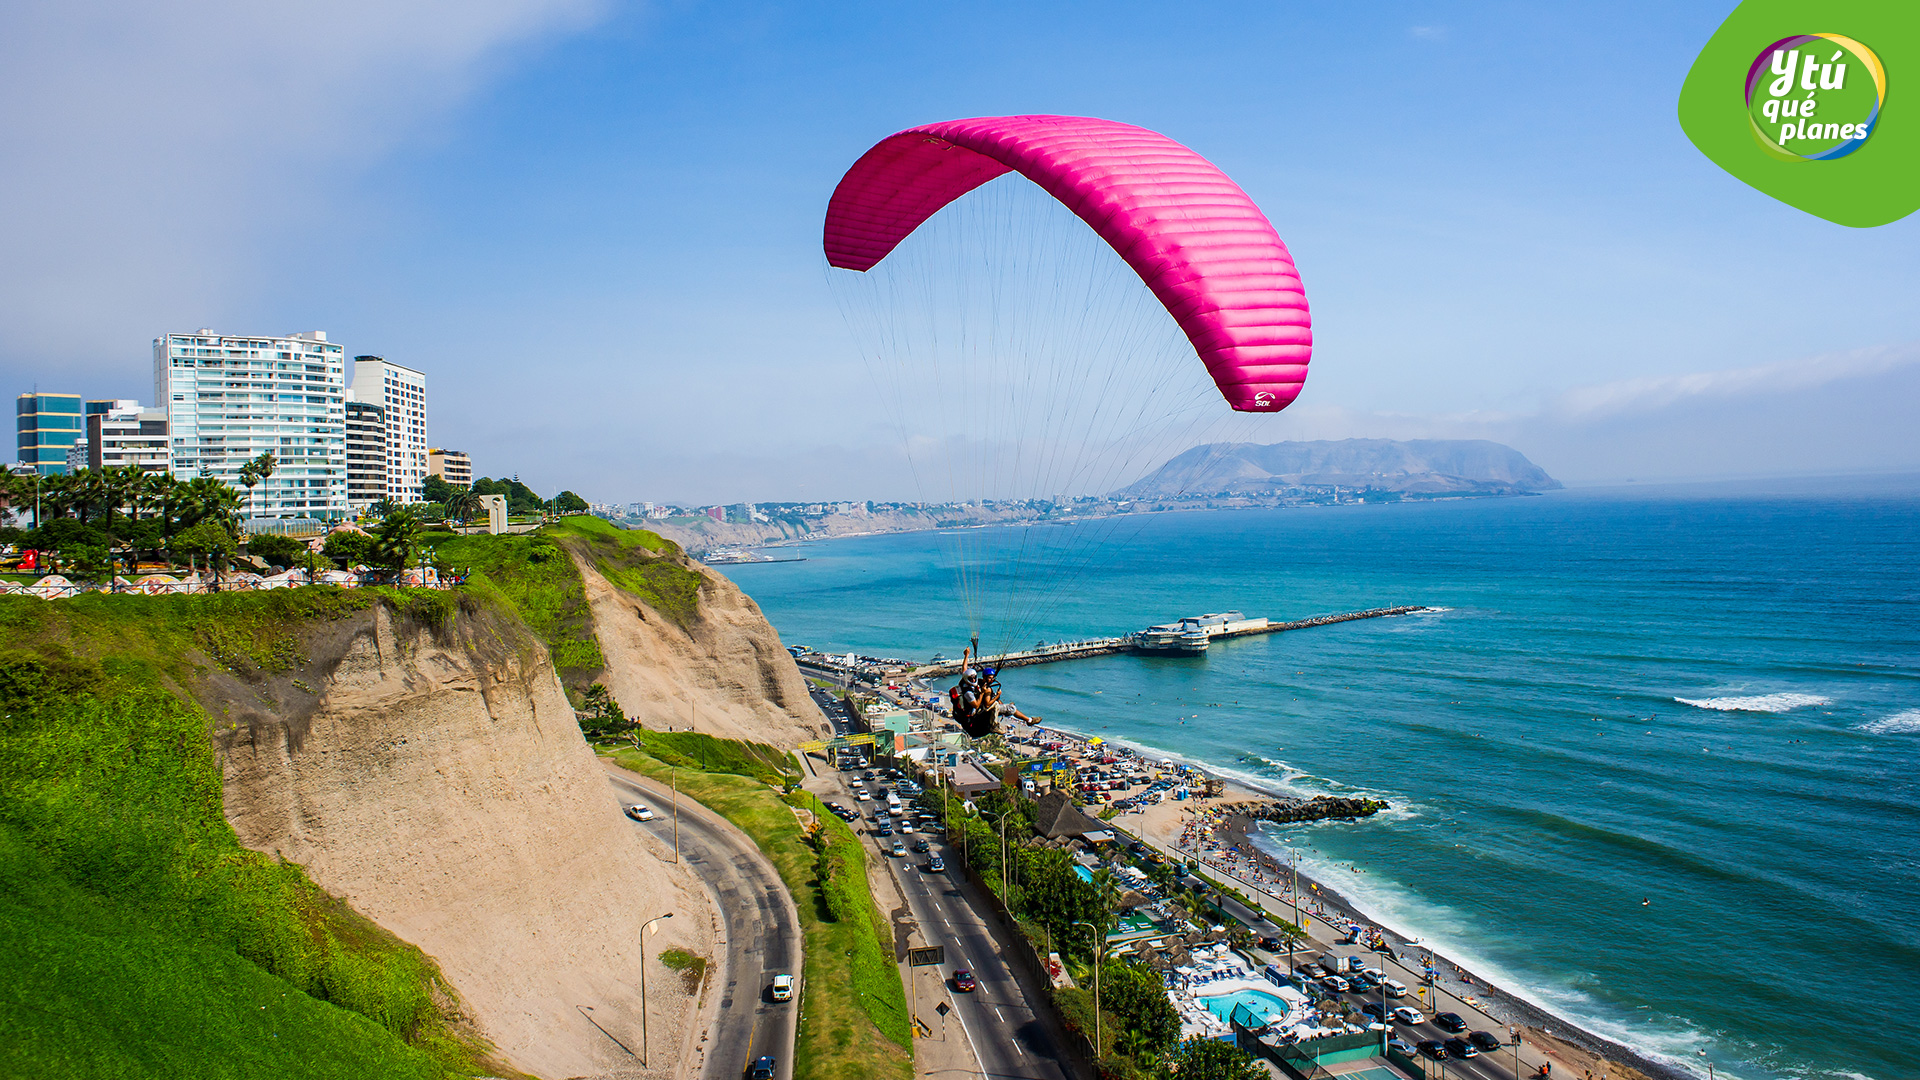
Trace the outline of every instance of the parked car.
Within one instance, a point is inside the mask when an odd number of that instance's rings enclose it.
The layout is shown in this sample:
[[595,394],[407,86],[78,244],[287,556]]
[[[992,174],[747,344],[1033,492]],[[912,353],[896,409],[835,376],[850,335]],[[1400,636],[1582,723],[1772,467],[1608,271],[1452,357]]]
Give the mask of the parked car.
[[772,981],[771,990],[773,1001],[786,1001],[792,997],[793,985],[793,976],[789,974],[777,974]]
[[1444,1012],[1436,1015],[1433,1019],[1435,1025],[1450,1033],[1458,1034],[1467,1030],[1468,1026],[1464,1020],[1457,1014],[1450,1012]]
[[1425,1022],[1425,1017],[1419,1010],[1409,1007],[1402,1006],[1392,1010],[1390,1014],[1393,1019],[1404,1024],[1415,1025]]
[[1415,1043],[1418,1051],[1435,1060],[1445,1060],[1448,1056],[1445,1046],[1439,1039],[1426,1039]]
[[1480,1056],[1481,1051],[1472,1045],[1470,1041],[1455,1036],[1446,1040],[1443,1045],[1449,1056],[1462,1059]]
[[929,860],[928,867],[929,872],[937,873],[944,872],[945,868],[945,864],[943,858],[938,854],[933,854]]
[[625,808],[626,815],[635,821],[650,821],[654,819],[654,813],[646,806],[642,804],[632,804]]
[[1474,1031],[1467,1036],[1467,1040],[1475,1047],[1482,1052],[1490,1052],[1499,1050],[1502,1046],[1501,1040],[1495,1035],[1486,1031]]
[[977,989],[977,981],[971,970],[959,969],[954,972],[952,979],[953,989],[958,992],[972,992]]

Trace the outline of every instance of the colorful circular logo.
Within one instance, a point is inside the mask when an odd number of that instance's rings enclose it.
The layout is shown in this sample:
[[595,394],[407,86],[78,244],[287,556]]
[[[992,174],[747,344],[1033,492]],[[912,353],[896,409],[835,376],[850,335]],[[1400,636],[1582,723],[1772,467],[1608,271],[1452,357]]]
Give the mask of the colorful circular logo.
[[1877,123],[1886,94],[1885,70],[1875,53],[1860,42],[1838,34],[1810,34],[1783,38],[1764,48],[1751,64],[1745,81],[1745,97],[1752,133],[1769,155],[1789,161],[1830,160],[1849,155],[1865,143]]

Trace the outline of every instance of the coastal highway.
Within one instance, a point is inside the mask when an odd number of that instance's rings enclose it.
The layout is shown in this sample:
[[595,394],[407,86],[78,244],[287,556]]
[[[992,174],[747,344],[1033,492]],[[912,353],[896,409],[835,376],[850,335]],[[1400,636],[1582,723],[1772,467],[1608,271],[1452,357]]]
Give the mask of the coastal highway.
[[[691,800],[679,799],[679,855],[707,886],[726,922],[726,959],[724,971],[718,973],[719,1012],[708,1043],[704,1073],[705,1080],[739,1080],[752,1056],[774,1054],[781,1080],[791,1077],[797,1010],[804,986],[791,1002],[772,1002],[769,988],[774,974],[800,975],[800,938],[795,911],[774,868],[748,837],[722,818]],[[670,846],[674,840],[669,789],[608,763],[609,779],[624,801],[642,801],[655,811],[654,821],[632,823]]]
[[[963,880],[958,851],[948,852],[943,842],[933,841],[932,850],[945,856],[949,870],[937,874],[927,870],[929,853],[887,858],[901,885],[919,932],[914,944],[945,945],[948,998],[972,1047],[978,1067],[985,1077],[1036,1080],[1067,1080],[1053,1037],[1006,964],[985,917],[969,902],[971,887]],[[962,969],[973,971],[979,987],[971,993],[952,992],[951,972]],[[937,1024],[936,1002],[923,999],[919,1012],[931,1024]]]

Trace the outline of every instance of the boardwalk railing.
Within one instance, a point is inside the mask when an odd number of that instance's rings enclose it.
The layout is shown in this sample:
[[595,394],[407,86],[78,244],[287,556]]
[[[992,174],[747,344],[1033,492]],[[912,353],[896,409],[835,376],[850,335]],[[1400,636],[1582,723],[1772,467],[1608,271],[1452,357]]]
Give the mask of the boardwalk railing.
[[87,593],[161,595],[261,591],[317,584],[351,588],[375,586],[445,589],[464,583],[464,575],[442,574],[431,569],[402,571],[324,571],[310,579],[306,571],[296,570],[274,575],[243,574],[214,575],[189,575],[179,578],[161,573],[130,579],[118,575],[109,582],[70,580],[61,575],[49,575],[29,584],[0,581],[0,595],[29,595],[47,599],[64,599]]

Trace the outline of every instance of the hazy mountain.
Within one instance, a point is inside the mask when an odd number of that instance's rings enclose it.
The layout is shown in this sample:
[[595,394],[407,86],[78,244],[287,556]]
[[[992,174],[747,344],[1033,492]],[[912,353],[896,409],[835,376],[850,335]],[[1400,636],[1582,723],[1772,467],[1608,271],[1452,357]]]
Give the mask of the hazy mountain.
[[1516,450],[1487,440],[1417,440],[1352,439],[1337,441],[1292,441],[1273,444],[1219,443],[1196,447],[1173,458],[1155,472],[1116,494],[1135,498],[1226,493],[1238,495],[1273,494],[1287,488],[1320,487],[1360,488],[1423,495],[1466,494],[1521,494],[1557,489],[1562,485]]

